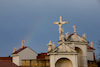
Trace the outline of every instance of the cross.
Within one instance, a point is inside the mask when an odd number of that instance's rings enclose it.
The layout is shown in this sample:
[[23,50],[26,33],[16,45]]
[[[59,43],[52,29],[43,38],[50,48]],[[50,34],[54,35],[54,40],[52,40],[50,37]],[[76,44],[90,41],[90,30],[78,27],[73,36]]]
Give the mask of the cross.
[[[63,24],[67,24],[69,22],[65,21],[62,21],[62,16],[60,16],[60,21],[58,22],[54,22],[55,25],[56,23],[59,27],[59,31],[60,37],[64,31],[63,30],[62,26]],[[60,39],[60,38],[59,37],[59,39]]]

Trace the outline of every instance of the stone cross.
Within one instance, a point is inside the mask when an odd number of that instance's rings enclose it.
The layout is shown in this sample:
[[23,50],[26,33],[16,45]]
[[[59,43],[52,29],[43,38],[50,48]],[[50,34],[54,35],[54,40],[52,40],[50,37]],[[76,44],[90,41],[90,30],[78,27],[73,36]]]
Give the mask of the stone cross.
[[62,21],[62,16],[60,16],[60,21],[58,22],[54,22],[55,25],[56,23],[59,27],[59,40],[61,40],[61,38],[60,38],[62,34],[64,31],[62,27],[63,24],[67,24],[69,22],[65,21]]
[[74,33],[76,33],[76,25],[73,26],[74,30]]
[[66,34],[65,32],[66,38],[67,39],[69,35],[68,36],[69,32],[67,32]]
[[22,49],[24,46],[25,40],[22,40]]

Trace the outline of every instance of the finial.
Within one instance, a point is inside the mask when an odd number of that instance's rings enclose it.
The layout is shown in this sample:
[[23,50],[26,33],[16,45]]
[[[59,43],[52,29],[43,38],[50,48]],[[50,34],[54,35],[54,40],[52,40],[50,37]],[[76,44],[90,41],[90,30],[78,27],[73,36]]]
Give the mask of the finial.
[[16,49],[14,46],[13,50],[13,54],[16,50]]
[[22,40],[22,49],[24,46],[25,40]]
[[74,30],[74,33],[76,33],[76,25],[73,26]]
[[90,43],[92,48],[93,48],[93,42]]
[[86,37],[86,33],[85,33],[81,36],[85,39],[88,39]]
[[67,39],[69,35],[68,36],[69,32],[67,32],[66,34],[65,32],[66,38]]

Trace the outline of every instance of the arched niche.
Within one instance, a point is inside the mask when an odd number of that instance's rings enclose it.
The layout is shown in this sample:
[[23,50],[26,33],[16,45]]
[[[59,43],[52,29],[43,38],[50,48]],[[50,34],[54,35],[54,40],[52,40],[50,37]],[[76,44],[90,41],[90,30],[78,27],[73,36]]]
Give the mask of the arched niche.
[[78,56],[82,56],[83,54],[82,48],[81,50],[79,47],[75,47],[76,52],[77,50]]
[[55,64],[55,67],[73,67],[73,65],[71,61],[69,59],[65,58],[61,58],[57,60]]

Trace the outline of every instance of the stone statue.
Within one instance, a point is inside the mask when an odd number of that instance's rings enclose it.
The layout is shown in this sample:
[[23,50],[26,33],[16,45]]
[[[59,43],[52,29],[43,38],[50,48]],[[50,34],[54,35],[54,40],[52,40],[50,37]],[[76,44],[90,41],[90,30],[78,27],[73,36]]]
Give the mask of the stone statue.
[[69,32],[68,32],[64,34],[67,36],[65,38],[67,39],[69,35],[68,36]]
[[60,33],[64,32],[63,28],[59,28],[59,33],[62,34]]
[[56,47],[56,45],[53,41],[52,47],[53,51]]
[[82,36],[85,40],[86,38],[87,40],[85,32]]
[[48,49],[48,51],[49,53],[52,49],[52,44],[50,40],[48,44],[47,43]]
[[74,33],[76,33],[76,25],[73,26],[74,30]]
[[22,40],[22,49],[24,46],[25,40]]
[[93,42],[90,43],[92,48],[93,48]]
[[14,46],[13,50],[13,54],[16,50],[16,49]]
[[59,27],[59,40],[61,40],[60,37],[64,31],[62,27],[62,25],[67,23],[69,22],[63,22],[62,20],[62,16],[60,16],[60,21],[58,22],[54,22],[55,25],[56,23]]

